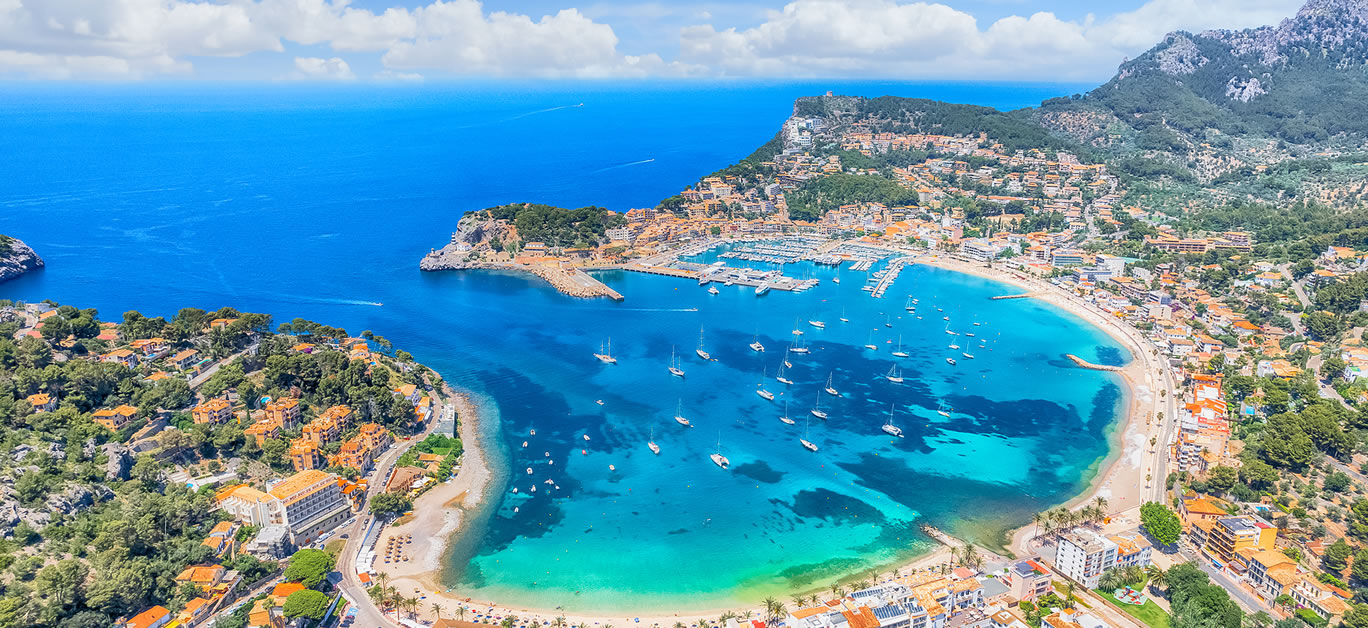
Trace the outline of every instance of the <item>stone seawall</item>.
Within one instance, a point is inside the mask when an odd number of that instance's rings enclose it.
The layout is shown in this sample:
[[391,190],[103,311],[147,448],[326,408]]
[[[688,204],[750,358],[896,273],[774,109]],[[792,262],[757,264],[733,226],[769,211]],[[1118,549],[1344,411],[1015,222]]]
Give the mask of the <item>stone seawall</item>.
[[420,270],[432,272],[447,270],[504,270],[530,273],[546,281],[563,294],[579,298],[589,298],[606,297],[619,301],[625,299],[622,295],[577,268],[557,263],[545,263],[523,264],[507,262],[469,261],[463,251],[457,251],[455,246],[449,245],[423,257],[419,265]]

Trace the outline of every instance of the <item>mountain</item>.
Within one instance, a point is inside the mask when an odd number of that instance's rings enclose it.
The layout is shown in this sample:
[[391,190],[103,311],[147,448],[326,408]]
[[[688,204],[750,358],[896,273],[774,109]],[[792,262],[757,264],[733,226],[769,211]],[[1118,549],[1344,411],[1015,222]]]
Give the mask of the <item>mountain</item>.
[[1237,138],[1266,138],[1287,145],[1337,144],[1359,145],[1368,134],[1368,116],[1361,115],[1362,104],[1368,96],[1368,0],[1310,0],[1296,15],[1277,25],[1236,31],[1216,30],[1195,34],[1177,31],[1137,58],[1125,61],[1113,79],[1086,94],[1047,101],[1029,114],[1046,127],[1098,147],[1183,153],[1230,148]]
[[44,261],[27,245],[18,239],[0,234],[0,282],[15,278],[24,273],[44,266]]

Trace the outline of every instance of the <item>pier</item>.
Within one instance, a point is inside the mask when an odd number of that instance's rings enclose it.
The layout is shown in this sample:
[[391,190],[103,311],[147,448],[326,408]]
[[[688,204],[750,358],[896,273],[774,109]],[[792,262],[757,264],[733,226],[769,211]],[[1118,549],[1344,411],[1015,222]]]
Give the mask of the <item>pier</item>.
[[990,297],[990,300],[1005,300],[1010,299],[1033,298],[1041,295],[1040,291],[1034,291],[1025,293],[1009,295],[1003,295]]
[[912,258],[906,257],[901,257],[892,261],[886,269],[880,271],[882,274],[878,276],[878,282],[871,292],[871,296],[875,298],[882,298],[887,289],[895,282],[905,265],[912,263]]
[[1089,362],[1073,354],[1066,354],[1067,359],[1068,358],[1080,367],[1087,369],[1114,372],[1118,372],[1122,370],[1121,367],[1095,364]]

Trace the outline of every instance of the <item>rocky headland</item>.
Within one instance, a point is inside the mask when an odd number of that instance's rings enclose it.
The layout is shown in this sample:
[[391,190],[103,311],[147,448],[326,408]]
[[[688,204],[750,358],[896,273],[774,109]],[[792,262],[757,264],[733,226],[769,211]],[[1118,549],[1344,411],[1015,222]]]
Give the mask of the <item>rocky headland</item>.
[[44,267],[45,263],[34,251],[31,247],[16,238],[0,234],[0,282],[13,279],[27,272]]

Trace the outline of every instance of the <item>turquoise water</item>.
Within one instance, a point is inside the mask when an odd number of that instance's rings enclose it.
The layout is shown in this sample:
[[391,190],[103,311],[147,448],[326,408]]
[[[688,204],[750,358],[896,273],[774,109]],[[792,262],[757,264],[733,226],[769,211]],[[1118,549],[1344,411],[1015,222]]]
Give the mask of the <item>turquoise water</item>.
[[[1030,300],[987,301],[1011,288],[922,266],[907,269],[884,301],[868,298],[855,274],[800,295],[726,287],[714,298],[690,281],[631,274],[603,276],[628,298],[624,303],[570,300],[523,276],[494,273],[419,273],[417,260],[445,240],[463,211],[518,200],[624,209],[651,204],[766,141],[788,115],[793,97],[825,91],[943,98],[1009,108],[1076,91],[1078,86],[877,83],[669,84],[559,83],[550,87],[502,84],[382,90],[242,86],[38,87],[9,85],[0,95],[1,232],[24,238],[49,261],[47,270],[0,285],[0,298],[45,299],[97,308],[112,321],[127,309],[168,316],[181,307],[233,307],[377,332],[484,400],[499,474],[498,499],[472,519],[478,532],[453,543],[449,584],[468,595],[510,603],[581,610],[720,608],[918,553],[927,545],[915,528],[920,520],[990,543],[1034,510],[1065,501],[1082,489],[1104,456],[1122,392],[1112,375],[1072,368],[1063,353],[1115,364],[1127,358],[1103,333]],[[791,390],[772,380],[794,322],[819,316],[829,324],[824,332],[802,325],[813,354],[794,357]],[[989,345],[951,369],[938,303],[959,332],[975,328]],[[819,454],[798,446],[803,418],[830,372],[843,398],[824,400],[832,420],[808,428]],[[909,354],[902,387],[881,380],[899,331]],[[907,438],[895,441],[879,431],[891,403]],[[606,368],[591,357],[609,335],[620,363]],[[665,371],[674,345],[688,374],[681,382]],[[561,489],[529,498],[530,479],[558,481]],[[762,369],[767,370],[775,403],[753,393]],[[697,427],[686,432],[671,420],[679,401]],[[707,459],[720,442],[733,470],[720,471]],[[919,295],[921,322],[901,311],[907,293]],[[716,363],[694,357],[700,325]],[[787,272],[828,278],[833,269],[789,266]],[[656,458],[644,446],[652,428],[663,452]],[[799,426],[778,422],[785,399]],[[769,351],[757,356],[746,346],[756,334]],[[871,355],[862,348],[872,330],[881,349]],[[949,421],[934,413],[941,404],[955,409]],[[880,312],[903,317],[884,329]]]

